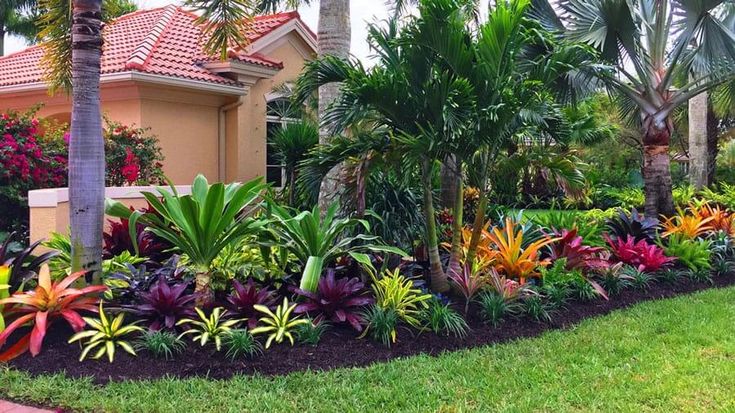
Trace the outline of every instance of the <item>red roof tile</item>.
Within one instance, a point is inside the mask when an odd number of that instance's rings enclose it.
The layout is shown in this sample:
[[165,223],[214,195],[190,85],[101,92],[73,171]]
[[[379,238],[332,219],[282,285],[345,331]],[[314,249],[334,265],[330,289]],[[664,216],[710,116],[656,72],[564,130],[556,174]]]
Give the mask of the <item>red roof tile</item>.
[[[195,24],[196,15],[180,7],[168,6],[162,8],[137,11],[120,17],[105,27],[103,31],[105,42],[101,64],[101,74],[132,71],[236,86],[237,82],[209,71],[201,65],[202,62],[217,60],[206,56],[203,50],[204,36],[199,26]],[[43,49],[39,46],[33,46],[24,50],[0,58],[0,87],[40,82],[44,79],[42,65]],[[246,35],[249,41],[256,41],[289,21],[300,18],[296,11],[256,17]],[[231,59],[247,63],[278,69],[283,67],[281,62],[277,62],[257,53],[249,54],[239,49],[230,52]]]

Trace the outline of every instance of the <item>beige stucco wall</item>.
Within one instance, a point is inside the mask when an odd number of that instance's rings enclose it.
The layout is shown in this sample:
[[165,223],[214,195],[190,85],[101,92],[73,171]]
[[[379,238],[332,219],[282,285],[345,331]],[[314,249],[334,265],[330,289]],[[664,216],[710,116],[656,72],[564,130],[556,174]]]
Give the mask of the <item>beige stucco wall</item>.
[[[137,86],[131,82],[118,82],[120,83],[103,84],[100,91],[102,112],[113,120],[130,125],[141,125],[141,111]],[[45,88],[33,91],[0,95],[0,111],[8,110],[25,111],[38,104],[43,105],[38,112],[38,116],[43,117],[52,116],[64,121],[70,120],[71,106],[70,97],[62,92],[50,97]]]
[[[43,239],[47,239],[52,232],[68,234],[70,222],[69,213],[68,193],[66,188],[58,188],[29,191],[30,215],[30,241],[34,242]],[[118,187],[106,188],[106,197],[119,201],[130,208],[141,209],[147,207],[147,202],[140,192],[156,192],[155,187]],[[190,186],[183,185],[176,188],[179,193],[186,194],[191,192]],[[105,230],[109,225],[109,221],[105,219]]]
[[235,100],[236,98],[208,93],[203,93],[153,86],[141,86],[140,91],[141,113],[142,124],[158,137],[164,156],[164,173],[176,184],[190,184],[195,176],[200,173],[204,175],[211,181],[219,181],[219,108]]
[[243,104],[236,110],[228,111],[227,116],[227,142],[228,147],[227,168],[227,179],[242,181],[265,175],[266,167],[266,119],[267,99],[272,93],[274,88],[288,82],[294,82],[302,71],[305,62],[314,57],[309,53],[309,48],[299,36],[292,32],[260,51],[270,59],[284,62],[284,67],[273,77],[257,81],[250,89],[248,95],[243,98]]

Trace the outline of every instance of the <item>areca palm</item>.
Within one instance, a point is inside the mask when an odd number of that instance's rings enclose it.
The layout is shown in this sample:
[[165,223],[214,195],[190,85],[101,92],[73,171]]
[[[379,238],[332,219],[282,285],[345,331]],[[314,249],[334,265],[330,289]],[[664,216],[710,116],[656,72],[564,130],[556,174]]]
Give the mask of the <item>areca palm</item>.
[[[346,62],[337,58],[329,57],[309,63],[297,86],[297,95],[304,98],[323,84],[342,83],[341,97],[324,116],[327,125],[336,131],[344,129],[355,121],[369,119],[388,128],[389,150],[402,154],[421,169],[424,214],[427,218],[426,236],[431,265],[432,287],[440,291],[448,287],[439,257],[432,191],[432,180],[437,160],[443,159],[452,147],[458,147],[457,139],[468,124],[467,120],[474,107],[472,89],[468,82],[448,69],[437,68],[431,55],[419,42],[419,37],[427,35],[424,29],[428,19],[438,18],[439,10],[434,14],[427,8],[422,10],[422,18],[414,20],[399,32],[396,20],[392,20],[384,30],[373,25],[370,29],[370,41],[379,56],[379,64],[369,69],[357,61]],[[459,19],[458,15],[444,12],[444,17]],[[434,2],[448,8],[449,2]]]
[[[525,45],[530,43],[537,47],[545,43],[539,26],[525,17],[529,2],[521,0],[500,3],[491,11],[488,23],[480,27],[476,40],[468,26],[461,2],[450,0],[423,1],[420,6],[420,18],[411,19],[400,31],[394,19],[384,29],[370,27],[370,41],[380,61],[375,67],[367,69],[358,62],[346,62],[327,58],[309,64],[297,87],[300,97],[304,98],[320,85],[333,82],[343,82],[342,97],[325,115],[324,120],[337,131],[356,121],[369,122],[387,128],[386,139],[367,142],[365,148],[398,154],[421,169],[424,214],[426,218],[426,236],[431,268],[432,288],[440,292],[448,287],[446,275],[439,258],[434,212],[432,179],[437,164],[451,156],[456,157],[460,170],[471,158],[484,157],[482,176],[486,181],[499,147],[511,133],[511,127],[522,109],[527,109],[546,85],[563,80],[582,54],[565,49],[537,57],[535,61],[530,61],[531,50]],[[462,223],[461,187],[454,203],[455,223],[454,234],[460,234]],[[449,270],[458,267],[460,255],[458,235],[453,241]],[[519,70],[517,63],[525,59],[528,66]]]
[[[735,36],[719,11],[722,6],[733,3],[727,0],[563,0],[558,3],[561,11],[558,17],[547,0],[535,0],[537,13],[549,27],[554,27],[570,39],[586,42],[600,51],[605,62],[615,69],[614,73],[601,71],[599,76],[608,86],[624,96],[637,110],[640,120],[644,153],[644,175],[646,198],[646,215],[656,217],[659,213],[670,214],[674,212],[670,166],[669,148],[673,127],[671,116],[673,111],[690,99],[735,77]],[[674,87],[676,80],[682,82],[682,86]]]

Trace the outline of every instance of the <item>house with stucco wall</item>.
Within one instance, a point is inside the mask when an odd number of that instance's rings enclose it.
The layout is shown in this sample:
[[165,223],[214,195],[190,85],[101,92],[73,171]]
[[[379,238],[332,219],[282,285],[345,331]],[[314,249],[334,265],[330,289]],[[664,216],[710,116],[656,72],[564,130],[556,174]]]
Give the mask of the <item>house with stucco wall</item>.
[[[203,52],[204,37],[201,28],[195,23],[196,15],[178,6],[166,7],[139,11],[119,17],[102,30],[105,42],[101,65],[101,101],[103,114],[114,121],[147,128],[158,137],[165,159],[163,172],[177,184],[188,184],[200,172],[212,180],[241,181],[264,175],[278,186],[282,174],[280,165],[269,165],[268,134],[284,121],[273,107],[285,98],[274,89],[295,80],[306,62],[316,55],[316,37],[295,11],[257,17],[249,24],[246,47],[230,49],[226,60],[210,57]],[[52,117],[64,122],[70,122],[71,99],[62,92],[49,97],[42,64],[43,50],[41,46],[33,46],[0,59],[0,111],[9,109],[23,111],[42,102],[39,117]]]

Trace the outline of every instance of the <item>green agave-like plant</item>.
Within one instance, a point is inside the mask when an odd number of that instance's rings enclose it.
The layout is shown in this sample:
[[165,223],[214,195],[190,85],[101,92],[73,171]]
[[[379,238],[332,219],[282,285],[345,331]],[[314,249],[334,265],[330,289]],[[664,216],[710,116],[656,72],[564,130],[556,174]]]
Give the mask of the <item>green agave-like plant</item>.
[[199,320],[189,318],[180,320],[176,325],[189,324],[193,327],[179,335],[179,339],[189,334],[193,334],[193,340],[199,342],[201,346],[206,345],[210,339],[214,340],[217,351],[220,351],[223,337],[230,333],[234,327],[243,320],[235,319],[222,321],[222,317],[228,312],[221,307],[217,307],[212,312],[208,318],[200,308],[194,308],[199,316]]
[[332,204],[322,218],[318,206],[310,211],[306,211],[293,215],[291,209],[285,208],[273,203],[269,207],[273,231],[280,242],[297,257],[303,266],[303,274],[301,279],[300,288],[307,291],[315,292],[325,264],[345,254],[361,251],[379,251],[393,253],[405,256],[405,252],[395,247],[378,244],[379,236],[360,234],[353,236],[346,235],[353,229],[358,228],[370,232],[370,225],[366,220],[354,218],[337,218],[338,204]]
[[254,309],[265,314],[259,321],[266,325],[257,327],[251,330],[251,334],[269,333],[265,348],[269,348],[273,341],[280,344],[284,338],[288,338],[291,344],[294,345],[294,339],[292,331],[296,326],[311,322],[306,319],[302,319],[297,317],[291,318],[291,315],[297,304],[289,305],[288,298],[284,298],[283,303],[277,307],[275,313],[265,306],[261,305],[254,305]]
[[210,185],[204,176],[198,175],[193,182],[191,195],[180,195],[172,184],[169,189],[157,188],[157,193],[144,192],[143,195],[151,206],[158,214],[131,211],[122,203],[108,199],[106,203],[106,210],[108,215],[129,220],[130,236],[135,240],[137,223],[145,224],[147,230],[168,241],[180,252],[186,254],[197,272],[195,291],[200,295],[197,302],[199,306],[205,306],[212,302],[211,279],[211,265],[222,249],[260,231],[266,222],[253,216],[253,211],[259,206],[261,194],[265,186],[260,177],[248,182],[227,184],[217,183]]
[[114,361],[115,349],[118,346],[135,357],[136,353],[131,344],[121,338],[134,332],[141,332],[144,330],[135,323],[123,326],[125,314],[123,313],[118,314],[114,319],[110,319],[104,310],[102,302],[99,303],[99,319],[84,317],[84,321],[93,329],[80,332],[71,337],[68,342],[71,343],[85,339],[88,339],[81,354],[79,361],[83,361],[91,350],[98,349],[92,359],[98,359],[106,354],[110,363]]

